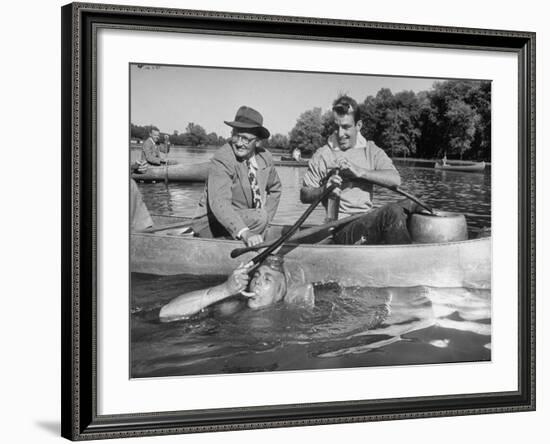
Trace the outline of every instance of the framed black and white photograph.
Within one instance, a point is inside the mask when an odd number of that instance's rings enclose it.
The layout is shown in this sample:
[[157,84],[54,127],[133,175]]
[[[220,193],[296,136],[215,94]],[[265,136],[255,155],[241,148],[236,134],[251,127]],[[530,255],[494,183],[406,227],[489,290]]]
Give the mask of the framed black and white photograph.
[[73,440],[520,411],[534,409],[534,166],[534,33],[472,29],[76,3],[62,8],[63,302],[62,435]]
[[[464,80],[134,64],[130,66],[130,163],[133,167],[130,201],[131,343],[131,377],[151,377],[478,361],[491,361],[491,82],[487,80]],[[256,267],[234,272],[264,250],[256,248],[237,257],[233,250],[254,246],[245,238],[248,230],[268,245],[286,233],[313,203],[306,193],[320,193],[334,168],[348,161],[351,167],[338,173],[340,192],[327,194],[297,232]],[[260,199],[256,207],[246,162],[257,158]],[[263,274],[262,264],[272,274],[265,289],[252,277]],[[363,174],[371,174],[377,188],[360,183]],[[231,287],[239,277],[252,288]],[[250,142],[237,138],[239,134],[261,140]]]

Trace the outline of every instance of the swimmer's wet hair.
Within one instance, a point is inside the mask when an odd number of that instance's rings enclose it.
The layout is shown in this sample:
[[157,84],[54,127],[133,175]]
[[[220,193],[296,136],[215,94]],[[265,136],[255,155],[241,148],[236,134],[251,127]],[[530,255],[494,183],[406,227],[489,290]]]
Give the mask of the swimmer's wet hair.
[[313,286],[307,283],[303,269],[297,264],[293,263],[291,267],[285,265],[284,257],[279,255],[274,254],[269,256],[261,263],[283,274],[284,279],[280,281],[278,290],[283,296],[281,300],[288,304],[310,308],[314,306],[315,301],[314,297]]
[[276,271],[283,273],[285,272],[284,265],[284,260],[283,256],[272,254],[267,257],[262,263],[262,265],[265,265],[271,268]]
[[289,278],[287,271],[284,265],[284,260],[283,256],[272,254],[267,257],[261,264],[267,266],[273,270],[281,273],[284,278],[281,283],[281,287],[277,290],[283,292],[282,300],[286,296],[287,290],[287,282]]

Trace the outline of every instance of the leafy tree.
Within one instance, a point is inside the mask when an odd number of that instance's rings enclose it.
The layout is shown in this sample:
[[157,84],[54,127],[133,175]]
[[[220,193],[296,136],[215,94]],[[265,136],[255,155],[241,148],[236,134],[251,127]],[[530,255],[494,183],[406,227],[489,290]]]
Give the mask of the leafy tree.
[[207,134],[207,144],[210,146],[216,146],[218,143],[218,135],[214,132]]
[[377,115],[377,101],[376,97],[372,96],[368,96],[360,107],[360,111],[362,123],[361,134],[368,140],[377,140],[377,127],[380,116]]
[[452,80],[443,82],[436,82],[432,90],[428,91],[422,103],[420,115],[420,128],[422,133],[419,151],[422,157],[440,157],[446,153],[452,157],[480,159],[491,160],[490,124],[490,93],[491,87],[490,82],[482,81],[472,81]]
[[334,114],[332,110],[327,110],[321,117],[321,123],[322,121],[323,129],[321,135],[326,140],[333,134],[336,129],[335,121],[334,118]]
[[471,106],[465,103],[461,100],[454,100],[448,104],[448,108],[445,117],[447,125],[447,136],[449,151],[451,154],[458,155],[462,158],[465,152],[470,149],[476,133],[476,126],[480,117]]
[[297,148],[303,153],[311,153],[326,143],[326,139],[323,135],[324,128],[322,118],[322,108],[316,107],[301,114],[297,120],[296,124],[290,133],[289,143],[291,151]]
[[289,146],[289,140],[288,136],[278,133],[277,134],[271,135],[271,136],[267,141],[267,147],[271,149],[275,149],[288,150]]
[[193,146],[200,146],[208,144],[208,137],[206,132],[202,126],[190,122],[186,128],[185,138],[186,144]]
[[382,88],[375,97],[369,95],[360,107],[362,124],[361,133],[367,139],[373,141],[388,152],[390,156],[399,155],[408,155],[416,152],[417,141],[420,136],[418,124],[419,103],[413,91],[404,91],[394,95],[388,88]]

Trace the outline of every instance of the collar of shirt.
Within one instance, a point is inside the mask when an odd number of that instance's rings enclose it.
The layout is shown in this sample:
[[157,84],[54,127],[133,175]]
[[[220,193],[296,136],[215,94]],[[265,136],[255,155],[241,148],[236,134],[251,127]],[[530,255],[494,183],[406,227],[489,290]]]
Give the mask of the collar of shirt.
[[[327,142],[328,146],[334,151],[335,150],[340,150],[340,149],[337,136],[334,132],[329,138]],[[350,149],[360,148],[364,148],[367,146],[367,142],[365,138],[359,133],[358,132],[355,145]]]

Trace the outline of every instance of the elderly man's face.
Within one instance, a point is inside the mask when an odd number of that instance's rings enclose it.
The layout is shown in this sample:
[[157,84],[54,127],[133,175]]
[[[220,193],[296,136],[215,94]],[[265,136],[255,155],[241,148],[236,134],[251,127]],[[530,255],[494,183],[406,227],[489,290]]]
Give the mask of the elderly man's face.
[[350,113],[341,115],[342,114],[334,113],[334,117],[336,126],[336,132],[340,148],[345,151],[346,150],[354,147],[356,143],[358,134],[363,123],[360,121],[356,123],[354,119],[353,114]]
[[249,291],[255,294],[248,299],[248,306],[253,309],[257,309],[271,305],[283,299],[286,292],[286,284],[284,274],[265,265],[261,265],[255,272],[249,286]]
[[155,143],[159,140],[160,135],[159,131],[155,130],[154,130],[150,132],[151,137]]
[[257,138],[254,134],[243,131],[233,131],[231,140],[232,142],[231,144],[236,157],[242,159],[248,159],[254,155],[257,144]]

